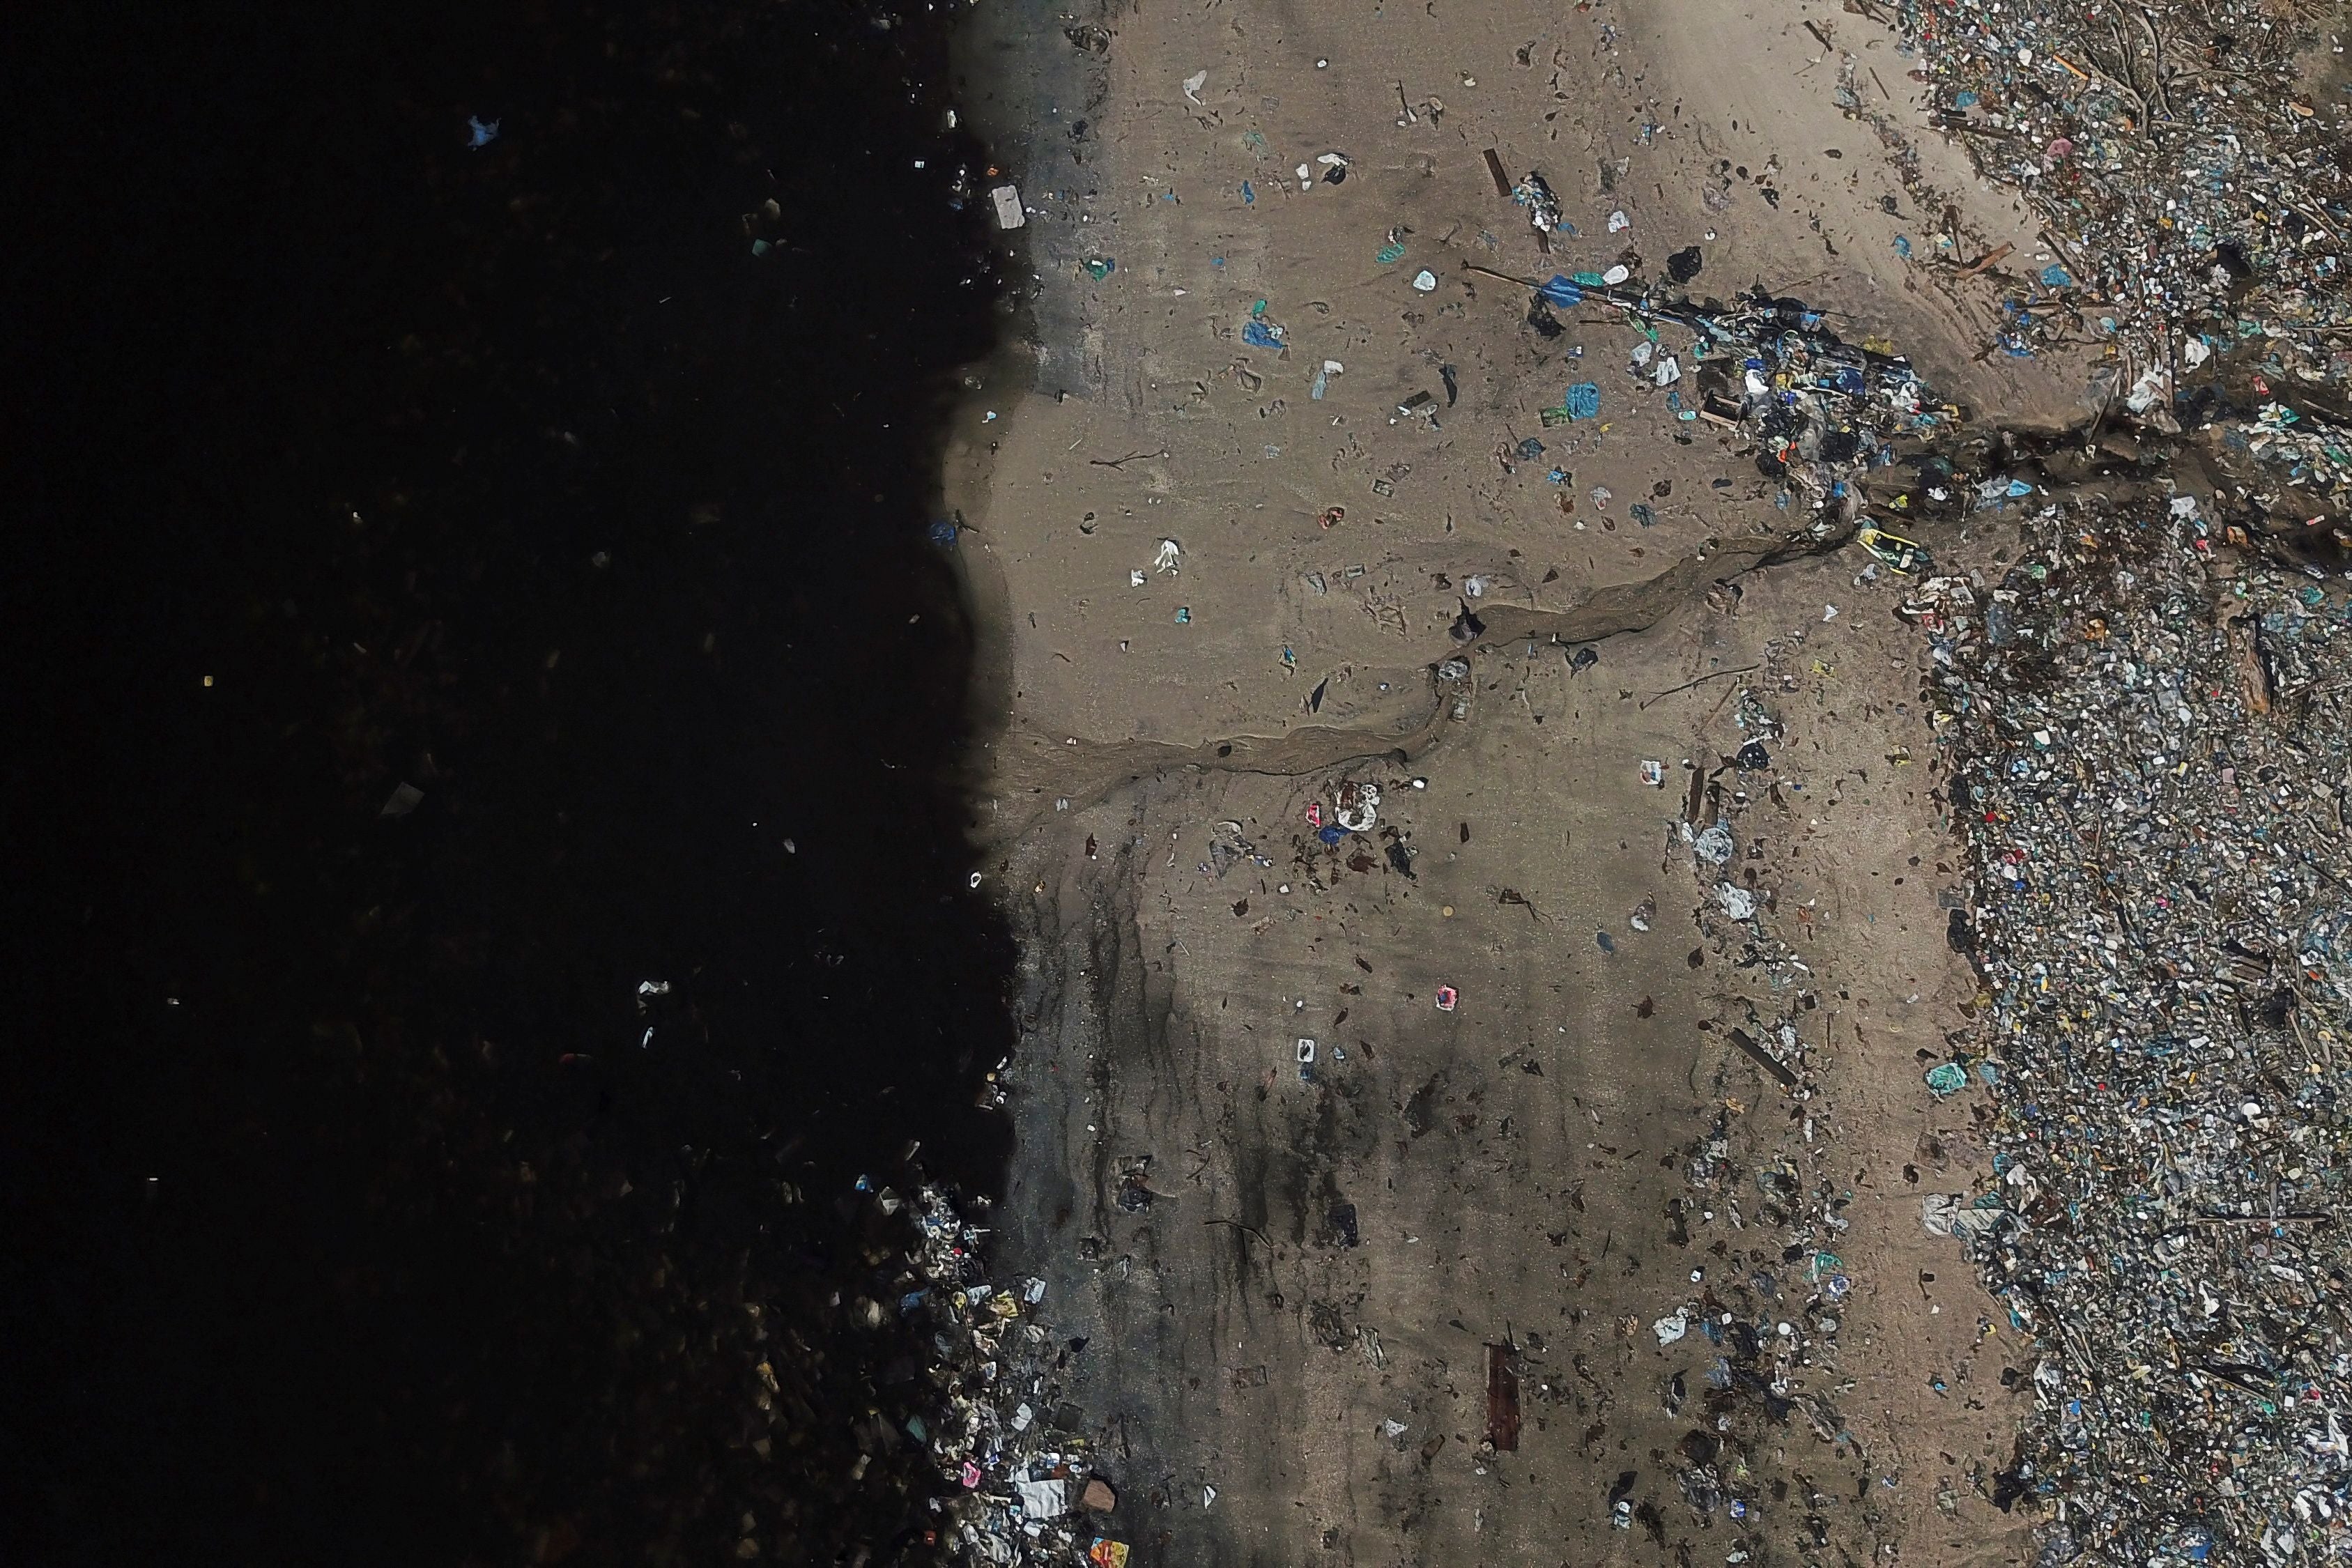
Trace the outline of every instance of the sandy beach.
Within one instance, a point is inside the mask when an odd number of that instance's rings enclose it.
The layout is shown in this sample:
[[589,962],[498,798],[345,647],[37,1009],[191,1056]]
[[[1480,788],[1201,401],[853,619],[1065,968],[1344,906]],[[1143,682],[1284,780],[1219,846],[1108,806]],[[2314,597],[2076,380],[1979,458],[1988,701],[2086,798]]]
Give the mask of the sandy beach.
[[[2050,258],[2023,211],[1931,133],[1891,33],[1837,6],[1376,6],[1343,15],[1248,1],[1072,17],[1046,112],[982,129],[1020,153],[1036,353],[986,378],[948,468],[970,575],[1000,675],[973,829],[1025,942],[1021,1048],[1005,1071],[1020,1141],[998,1240],[1006,1270],[1045,1279],[1057,1351],[1040,1373],[1041,1408],[1066,1403],[1125,1490],[1107,1527],[1147,1563],[2021,1561],[2031,1549],[1986,1494],[2009,1460],[2021,1343],[1920,1205],[1987,1176],[1969,1111],[1920,1087],[1975,992],[1946,931],[1958,862],[1899,581],[1857,548],[1811,549],[1745,431],[1675,416],[1625,314],[1586,303],[1535,323],[1528,282],[1622,266],[1638,281],[1696,247],[1689,296],[1799,295],[1850,342],[1891,344],[1947,399],[2054,428],[2085,409],[2084,364],[1984,356],[1996,274],[1924,266],[1931,252]],[[1543,242],[1494,170],[1547,181],[1573,230]],[[1945,562],[2001,559],[2000,531],[1950,526],[1932,541]],[[1589,381],[1598,413],[1554,426],[1538,416]],[[1720,816],[1738,845],[1719,868],[1689,847]],[[1324,841],[1368,785],[1378,791],[1370,828]]]

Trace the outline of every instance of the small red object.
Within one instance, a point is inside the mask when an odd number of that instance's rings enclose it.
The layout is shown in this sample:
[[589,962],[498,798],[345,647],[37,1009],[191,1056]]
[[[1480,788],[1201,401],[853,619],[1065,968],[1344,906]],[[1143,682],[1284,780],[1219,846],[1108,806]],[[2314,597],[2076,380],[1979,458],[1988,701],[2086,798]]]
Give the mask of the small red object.
[[1435,1002],[1439,1010],[1448,1012],[1454,1010],[1458,997],[1457,992],[1452,986],[1442,986],[1436,992]]
[[1320,827],[1322,824],[1322,816],[1319,802],[1311,802],[1306,809],[1306,820],[1310,826]]

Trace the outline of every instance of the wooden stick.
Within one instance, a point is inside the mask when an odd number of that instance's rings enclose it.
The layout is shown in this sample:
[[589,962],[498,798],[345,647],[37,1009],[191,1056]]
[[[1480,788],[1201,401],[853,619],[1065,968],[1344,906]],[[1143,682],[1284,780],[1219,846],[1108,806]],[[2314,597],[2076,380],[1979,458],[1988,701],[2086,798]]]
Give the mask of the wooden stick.
[[1744,1029],[1735,1026],[1729,1031],[1731,1042],[1753,1059],[1784,1087],[1797,1088],[1800,1080],[1795,1073],[1746,1033]]
[[1677,694],[1709,680],[1722,677],[1748,673],[1761,668],[1759,663],[1738,668],[1711,672],[1654,695],[1637,705],[1643,710],[1667,696]]
[[1463,269],[1532,289],[1539,289],[1541,285],[1535,281],[1522,279],[1465,261],[1460,264]]
[[1513,187],[1496,149],[1490,148],[1484,151],[1484,155],[1487,169],[1500,196],[1507,200],[1513,196]]
[[1996,264],[2010,255],[2015,247],[2011,242],[2004,242],[1996,248],[1962,268],[1959,277],[1972,277]]

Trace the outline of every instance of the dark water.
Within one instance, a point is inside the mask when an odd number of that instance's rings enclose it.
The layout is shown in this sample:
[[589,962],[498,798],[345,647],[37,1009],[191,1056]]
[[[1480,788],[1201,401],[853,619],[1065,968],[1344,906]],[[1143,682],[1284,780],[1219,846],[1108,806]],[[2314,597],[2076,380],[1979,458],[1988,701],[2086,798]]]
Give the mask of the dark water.
[[[970,649],[948,555],[924,539],[950,369],[992,347],[994,280],[977,216],[950,212],[949,180],[977,152],[941,136],[945,16],[916,9],[887,27],[840,0],[604,5],[486,5],[124,7],[11,21],[6,281],[8,736],[0,797],[16,906],[0,1454],[17,1491],[12,1563],[730,1561],[748,1510],[765,1556],[824,1561],[919,1517],[920,1464],[887,1452],[852,1485],[850,1421],[919,1394],[885,1342],[845,1339],[829,1298],[870,1279],[838,1195],[919,1138],[930,1170],[974,1187],[993,1180],[1003,1131],[971,1099],[1011,1037],[1000,1004],[1010,949],[974,894],[947,773],[960,745]],[[761,1359],[781,1379],[772,1415],[755,1407]],[[467,116],[500,123],[495,142],[469,151]],[[407,816],[380,815],[402,783],[423,793]]]

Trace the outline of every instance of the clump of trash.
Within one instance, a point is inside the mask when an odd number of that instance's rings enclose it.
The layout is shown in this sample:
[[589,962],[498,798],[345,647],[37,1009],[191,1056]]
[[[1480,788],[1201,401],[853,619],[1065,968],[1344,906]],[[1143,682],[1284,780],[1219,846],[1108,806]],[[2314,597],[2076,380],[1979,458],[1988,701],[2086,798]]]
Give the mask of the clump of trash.
[[[1642,335],[1631,351],[1626,374],[1641,390],[1663,394],[1674,419],[1745,430],[1759,443],[1754,460],[1759,473],[1780,483],[1785,504],[1800,504],[1813,516],[1808,527],[1819,538],[1861,516],[1860,479],[1871,470],[1926,451],[1955,427],[1965,411],[1937,399],[1906,359],[1876,347],[1847,343],[1827,325],[1827,314],[1798,300],[1755,289],[1726,305],[1712,300],[1695,303],[1669,283],[1635,284],[1622,267],[1555,277],[1536,289],[1528,320],[1540,330],[1547,307],[1587,303],[1614,307]],[[1546,427],[1597,417],[1602,397],[1597,382],[1570,385],[1560,405],[1539,412]]]
[[[904,1417],[898,1436],[923,1447],[953,1492],[934,1505],[945,1519],[944,1537],[969,1561],[1000,1565],[1087,1559],[1114,1568],[1126,1561],[1127,1546],[1109,1533],[1120,1494],[1089,1443],[1079,1407],[1057,1398],[1043,1370],[1058,1352],[1039,1319],[1049,1291],[1045,1280],[1033,1277],[1005,1285],[989,1279],[983,1247],[987,1231],[966,1219],[944,1189],[925,1183],[905,1196],[861,1180],[860,1190],[882,1215],[910,1221],[913,1234],[890,1284],[897,1316],[929,1339],[933,1357],[930,1409]],[[877,1324],[891,1308],[867,1302]]]

